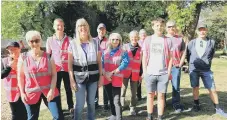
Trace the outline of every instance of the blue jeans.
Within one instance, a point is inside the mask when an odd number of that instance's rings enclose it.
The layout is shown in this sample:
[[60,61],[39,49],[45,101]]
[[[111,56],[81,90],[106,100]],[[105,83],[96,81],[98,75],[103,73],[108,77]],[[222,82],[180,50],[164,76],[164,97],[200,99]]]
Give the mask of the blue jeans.
[[171,79],[172,85],[172,103],[173,107],[179,104],[180,104],[180,84],[181,72],[181,68],[178,68],[174,66],[173,65],[171,73],[172,75],[172,81]]
[[[97,82],[89,82],[91,83],[79,84],[78,85],[78,91],[76,93],[76,104],[74,114],[74,120],[82,120],[82,113],[84,106],[85,102],[85,98],[86,98],[87,106],[87,114],[88,112],[87,119],[90,120],[95,120],[95,101],[94,103],[95,99],[96,91],[98,86]],[[85,96],[86,95],[88,96]]]
[[48,102],[46,97],[42,94],[40,97],[39,101],[35,104],[29,105],[30,104],[25,104],[25,108],[26,106],[28,120],[38,120],[40,108],[40,105],[42,100],[42,98],[45,104],[46,105],[47,105],[53,117],[53,120],[60,120],[59,115],[57,104],[58,99],[59,101],[59,96],[55,97],[52,101]]

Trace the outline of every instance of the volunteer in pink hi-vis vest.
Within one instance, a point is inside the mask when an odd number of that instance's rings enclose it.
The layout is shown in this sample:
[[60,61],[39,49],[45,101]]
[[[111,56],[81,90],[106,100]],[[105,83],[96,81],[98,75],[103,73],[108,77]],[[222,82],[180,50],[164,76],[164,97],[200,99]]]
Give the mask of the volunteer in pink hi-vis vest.
[[[94,38],[93,39],[97,41],[98,44],[99,42],[99,46],[101,50],[101,54],[106,48],[108,43],[108,39],[105,37],[106,33],[106,27],[104,23],[100,23],[97,28],[97,30],[98,36]],[[105,85],[103,88],[104,93],[103,91],[103,96],[104,110],[108,110],[109,108],[108,102],[109,100],[108,101],[107,91],[105,91]],[[99,86],[97,89],[95,101],[95,105],[96,109],[99,108],[100,108],[98,101],[99,103]]]
[[171,53],[172,49],[172,44],[170,40],[166,37],[163,34],[165,27],[165,23],[163,19],[159,18],[152,21],[152,29],[154,30],[154,34],[150,36],[148,36],[144,42],[142,50],[143,50],[142,64],[143,66],[143,77],[145,81],[146,85],[147,93],[147,120],[153,120],[153,108],[155,92],[157,92],[158,103],[158,120],[162,120],[163,118],[165,102],[165,94],[167,90],[168,83],[170,75],[171,75],[172,61],[172,57]]
[[137,102],[137,100],[136,95],[139,81],[143,80],[141,78],[142,73],[141,68],[142,68],[141,65],[142,59],[141,48],[138,43],[139,37],[139,33],[136,31],[134,30],[129,33],[129,35],[130,43],[124,44],[123,47],[124,50],[127,51],[129,58],[129,64],[127,68],[122,71],[122,72],[124,76],[123,85],[122,89],[123,91],[121,95],[121,102],[123,109],[126,107],[125,104],[125,99],[126,93],[128,86],[129,80],[130,82],[131,97],[130,106],[130,114],[132,115],[136,115],[136,111],[135,109]]
[[30,50],[21,54],[18,61],[18,75],[17,73],[18,81],[18,85],[20,89],[21,97],[21,98],[25,105],[27,111],[28,119],[29,120],[38,120],[41,101],[43,100],[46,105],[49,109],[52,115],[54,120],[60,120],[59,107],[57,103],[60,101],[59,92],[56,87],[56,79],[57,81],[56,74],[56,70],[55,66],[54,61],[50,56],[50,55],[45,52],[41,50],[41,47],[42,41],[40,33],[37,31],[28,31],[26,34],[26,40],[29,46],[30,46]]
[[112,85],[105,88],[109,91],[111,92],[108,92],[109,100],[110,100],[111,110],[112,115],[107,119],[112,120],[122,120],[122,112],[120,100],[121,90],[122,85],[123,81],[123,77],[122,70],[123,70],[128,66],[129,60],[127,52],[124,51],[121,47],[122,42],[122,38],[120,34],[118,33],[111,33],[109,37],[109,43],[108,47],[104,52],[102,55],[103,73],[104,79],[104,83],[109,83]]
[[183,105],[180,104],[180,84],[181,72],[181,68],[184,63],[185,58],[186,54],[185,48],[185,43],[181,36],[178,36],[176,32],[177,32],[176,28],[176,24],[175,21],[168,21],[166,24],[166,28],[167,34],[166,36],[171,40],[173,44],[172,59],[172,64],[173,64],[171,73],[172,77],[172,81],[171,79],[172,85],[172,107],[174,108],[175,112],[175,113],[179,113],[183,111],[184,109]]
[[[54,22],[53,27],[55,31],[55,34],[47,39],[46,45],[46,49],[47,53],[51,54],[51,56],[53,56],[56,67],[57,75],[57,87],[60,93],[61,89],[61,84],[63,78],[64,86],[66,93],[68,109],[72,114],[73,112],[73,105],[72,92],[71,90],[69,77],[68,70],[68,48],[70,39],[64,32],[64,22],[62,19],[58,18],[54,20]],[[62,107],[61,101],[60,103],[60,107]],[[61,99],[61,94],[60,97]]]
[[[141,29],[139,32],[139,36],[140,40],[139,39],[138,43],[142,49],[142,47],[144,42],[147,36],[146,30],[145,29]],[[141,92],[142,87],[141,89],[142,81],[143,80],[139,81],[137,89],[137,100],[140,101],[142,100],[142,90]],[[142,72],[142,66],[141,68],[141,74]]]
[[18,42],[11,42],[7,44],[6,49],[9,53],[9,56],[2,59],[1,62],[1,79],[3,79],[3,83],[6,93],[6,97],[9,103],[12,115],[11,118],[11,120],[27,120],[27,115],[25,107],[20,97],[20,92],[18,87],[17,74],[17,65],[19,56],[21,51],[20,46]]

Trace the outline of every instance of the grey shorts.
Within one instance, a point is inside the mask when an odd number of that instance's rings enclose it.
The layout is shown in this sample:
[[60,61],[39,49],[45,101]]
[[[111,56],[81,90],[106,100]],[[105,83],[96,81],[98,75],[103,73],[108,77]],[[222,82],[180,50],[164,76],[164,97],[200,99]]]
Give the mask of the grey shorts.
[[156,91],[160,93],[165,93],[167,92],[168,82],[169,82],[168,78],[168,74],[162,75],[153,75],[145,74],[144,78],[146,83],[147,94],[148,93],[154,92]]

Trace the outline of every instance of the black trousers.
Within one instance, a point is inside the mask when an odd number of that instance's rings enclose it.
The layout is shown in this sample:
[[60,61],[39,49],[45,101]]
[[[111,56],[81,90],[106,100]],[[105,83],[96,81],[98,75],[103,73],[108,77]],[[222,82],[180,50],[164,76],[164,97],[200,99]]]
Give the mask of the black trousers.
[[141,93],[141,86],[142,82],[140,83],[138,82],[137,94],[137,98],[141,99],[142,98]]
[[[73,105],[74,107],[72,95],[72,91],[71,89],[69,76],[68,72],[63,71],[59,71],[58,73],[57,71],[57,86],[56,84],[58,91],[59,89],[60,94],[61,92],[61,88],[60,90],[61,86],[61,83],[62,79],[63,79],[65,91],[66,91],[66,95],[67,99],[68,109],[74,108]],[[60,107],[62,108],[61,102],[60,103]],[[59,96],[61,97],[61,95]],[[61,98],[59,99],[61,100]]]
[[[108,106],[108,104],[111,100],[112,102],[113,97],[112,99],[112,85],[111,83],[108,84],[103,86],[103,96],[104,106]],[[111,96],[107,96],[110,95],[111,95]]]
[[9,102],[9,103],[11,110],[12,114],[12,118],[10,119],[15,120],[27,120],[27,112],[24,104],[21,99],[20,97],[19,100],[15,102]]
[[[111,111],[112,115],[116,116],[116,120],[122,120],[122,110],[120,101],[121,95],[121,87],[113,87],[111,83],[111,87],[110,85],[106,86],[108,85],[105,85],[105,91],[109,92],[108,93],[108,97],[110,101]],[[112,94],[111,92],[112,89]]]
[[97,89],[95,99],[95,105],[96,105],[100,104],[98,103],[99,101],[99,87],[97,87]]

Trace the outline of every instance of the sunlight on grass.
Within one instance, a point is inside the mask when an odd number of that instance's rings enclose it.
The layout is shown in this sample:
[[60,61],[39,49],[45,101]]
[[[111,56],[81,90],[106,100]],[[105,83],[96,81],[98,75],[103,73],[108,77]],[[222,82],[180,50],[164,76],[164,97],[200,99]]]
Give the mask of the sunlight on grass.
[[[165,111],[165,119],[168,120],[223,120],[225,119],[217,115],[215,115],[214,107],[212,102],[210,99],[208,92],[204,87],[202,81],[200,81],[200,97],[201,107],[202,111],[198,112],[187,112],[179,114],[173,114],[173,110],[171,106],[171,93],[172,91],[171,82],[169,82],[167,97],[167,105]],[[227,113],[227,86],[226,88],[227,82],[227,60],[224,59],[214,58],[212,68],[212,70],[214,73],[215,82],[219,97],[220,105]],[[189,79],[188,74],[182,72],[181,87],[181,101],[186,107],[187,108],[191,108],[193,104],[193,100],[192,91]],[[138,101],[137,111],[141,110],[145,111],[141,114],[136,116],[130,116],[129,111],[129,109],[123,112],[123,119],[126,120],[144,120],[146,116],[146,99],[143,100],[139,102]],[[96,111],[96,119],[99,120],[104,120],[109,116],[112,114],[109,112],[104,112],[103,109],[100,109]],[[41,111],[39,120],[51,120],[51,114],[46,108]],[[63,109],[67,109],[66,99],[65,92],[62,85],[62,89],[61,91],[62,93]],[[129,87],[127,93],[126,98],[126,102],[129,106],[130,94]],[[146,97],[145,83],[143,81],[142,88],[142,94]],[[99,104],[102,105],[102,100],[103,102],[102,95],[102,88],[100,88],[100,97]],[[71,118],[66,118],[66,120],[71,120]],[[156,103],[156,99],[155,102],[155,107],[157,106]],[[74,96],[74,100],[75,102],[75,98]],[[155,111],[155,115],[157,114]],[[86,104],[85,107],[86,109]]]

